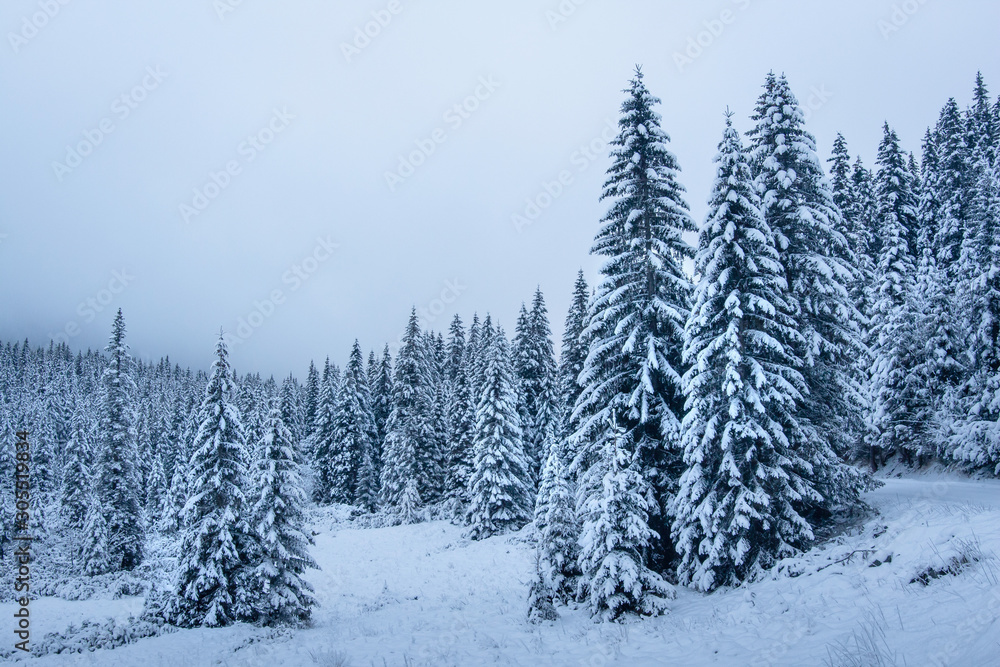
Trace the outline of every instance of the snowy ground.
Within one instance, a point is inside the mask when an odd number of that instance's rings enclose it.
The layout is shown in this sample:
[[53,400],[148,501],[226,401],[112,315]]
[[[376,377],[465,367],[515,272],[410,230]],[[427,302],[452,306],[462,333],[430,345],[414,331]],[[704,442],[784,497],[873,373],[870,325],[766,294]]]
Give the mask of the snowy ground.
[[[112,650],[73,656],[50,656],[31,661],[40,665],[268,665],[378,666],[455,665],[860,665],[1000,665],[1000,483],[928,475],[890,481],[867,497],[880,514],[800,558],[784,562],[770,580],[708,596],[681,589],[667,616],[620,625],[594,624],[583,610],[563,610],[559,622],[533,627],[524,621],[527,584],[533,564],[527,533],[473,543],[462,538],[461,529],[442,522],[378,529],[354,529],[328,522],[319,525],[314,554],[323,571],[310,573],[320,602],[313,629],[278,633],[250,627],[181,631]],[[69,602],[50,598],[31,603],[34,637],[88,617],[125,616],[141,607],[141,600]],[[0,617],[11,620],[12,605],[0,605]]]

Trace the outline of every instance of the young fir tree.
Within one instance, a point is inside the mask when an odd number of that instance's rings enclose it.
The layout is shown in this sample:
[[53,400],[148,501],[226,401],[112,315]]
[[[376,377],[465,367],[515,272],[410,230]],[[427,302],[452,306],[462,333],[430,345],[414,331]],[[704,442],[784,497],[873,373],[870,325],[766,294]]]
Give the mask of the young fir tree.
[[82,531],[82,539],[76,554],[80,569],[84,574],[93,576],[107,573],[112,570],[115,564],[109,548],[109,537],[107,525],[106,513],[96,494],[90,494],[88,506]]
[[580,270],[575,281],[569,309],[566,316],[559,362],[557,371],[559,398],[560,422],[559,438],[564,440],[573,430],[570,421],[570,415],[582,389],[578,381],[580,374],[583,370],[589,344],[584,334],[588,321],[589,289],[582,270]]
[[449,429],[447,409],[449,400],[450,386],[447,377],[447,358],[443,336],[429,332],[422,337],[421,351],[424,360],[425,376],[425,385],[420,395],[422,404],[419,411],[421,418],[420,429],[423,435],[418,441],[420,446],[417,452],[419,492],[426,503],[435,504],[442,500],[445,492],[449,452],[448,439]]
[[95,485],[98,497],[104,509],[107,534],[108,564],[114,570],[131,570],[141,563],[145,546],[145,527],[141,503],[140,481],[137,470],[137,442],[135,406],[136,387],[133,374],[132,362],[125,339],[126,331],[123,315],[120,308],[114,322],[111,338],[106,350],[109,354],[108,363],[101,380],[102,385],[98,447],[99,455]]
[[528,601],[528,610],[527,619],[529,623],[536,624],[546,621],[554,621],[558,619],[558,614],[553,603],[554,593],[551,584],[544,573],[540,553],[536,553],[535,566],[535,575],[529,588]]
[[779,560],[805,545],[814,536],[808,523],[795,508],[804,499],[818,500],[818,495],[807,480],[811,467],[797,455],[804,435],[794,415],[805,388],[796,351],[801,347],[773,234],[764,222],[746,154],[729,115],[717,158],[718,169],[707,219],[700,232],[695,271],[701,278],[686,331],[685,357],[692,367],[684,377],[689,409],[684,421],[685,469],[674,504],[673,536],[679,553],[678,580],[703,591],[753,580]]
[[909,172],[895,134],[886,124],[877,159],[879,169],[876,176],[878,215],[881,222],[881,250],[876,270],[877,300],[874,307],[872,325],[872,366],[869,386],[871,442],[871,464],[874,471],[884,455],[909,442],[911,435],[912,407],[906,387],[906,379],[912,365],[913,328],[907,317],[906,302],[911,293],[914,277],[914,268],[907,241],[909,225],[915,225],[916,211]]
[[576,518],[573,495],[561,447],[558,443],[550,447],[543,470],[538,501],[535,511],[535,528],[538,540],[538,552],[544,570],[545,580],[551,588],[551,594],[560,601],[567,602],[574,594],[579,578],[579,539],[580,529]]
[[359,343],[355,341],[340,387],[334,419],[333,442],[333,452],[331,458],[331,499],[336,502],[351,504],[358,503],[369,509],[373,506],[376,491],[372,455],[376,434],[367,379],[364,373],[361,349]]
[[[579,380],[583,388],[572,413],[580,427],[572,437],[574,477],[583,478],[591,466],[598,465],[611,420],[626,430],[637,452],[636,470],[649,486],[654,503],[645,514],[653,529],[639,531],[649,541],[641,551],[652,550],[655,561],[666,560],[671,552],[667,508],[680,471],[680,417],[684,405],[681,385],[683,329],[690,305],[690,283],[682,263],[694,253],[682,235],[695,230],[677,178],[679,169],[675,156],[666,148],[669,138],[661,128],[659,114],[653,109],[660,101],[649,93],[638,69],[622,106],[618,135],[611,143],[612,162],[601,198],[612,202],[598,232],[591,252],[605,257],[604,276],[592,302],[588,319],[589,353]],[[586,491],[601,494],[600,486]]]
[[475,416],[475,404],[469,374],[469,360],[471,353],[471,347],[466,345],[464,331],[460,320],[457,315],[452,324],[450,345],[451,389],[448,410],[450,428],[447,470],[446,497],[451,507],[451,512],[454,518],[461,517],[468,502],[468,482],[473,463]]
[[82,530],[85,522],[90,501],[91,480],[89,463],[90,457],[82,423],[82,416],[78,413],[73,417],[74,424],[71,436],[64,449],[65,463],[59,501],[60,512],[65,525],[71,529]]
[[532,503],[528,465],[523,449],[522,435],[517,408],[516,380],[513,372],[507,340],[501,329],[492,336],[482,392],[478,400],[476,416],[474,466],[469,481],[469,505],[466,516],[470,537],[476,540],[518,529],[529,521]]
[[801,511],[808,515],[825,516],[842,507],[856,505],[865,482],[861,473],[843,463],[838,456],[854,450],[862,431],[861,411],[865,403],[853,363],[863,348],[860,338],[860,317],[847,290],[855,278],[855,259],[844,236],[838,230],[844,226],[816,150],[814,137],[804,128],[804,115],[784,76],[769,73],[752,117],[756,124],[749,134],[752,140],[751,160],[765,224],[772,230],[788,287],[797,329],[802,333],[805,342],[796,353],[805,361],[802,370],[807,390],[799,408],[800,424],[810,432],[803,442],[801,454],[813,468],[813,480],[822,500],[814,504],[806,498]]
[[627,430],[612,423],[604,432],[604,438],[595,464],[588,468],[581,479],[577,507],[583,522],[579,563],[583,576],[581,595],[585,595],[592,615],[607,621],[620,620],[625,614],[658,615],[665,610],[666,600],[675,596],[674,589],[655,572],[647,567],[644,553],[655,536],[649,526],[650,501],[651,491],[647,480],[640,470],[639,455]]
[[217,355],[198,414],[200,425],[194,440],[190,466],[191,492],[184,509],[184,530],[174,588],[164,613],[173,624],[185,627],[226,625],[239,621],[253,621],[257,616],[255,590],[251,583],[253,568],[261,552],[260,541],[249,523],[249,506],[244,490],[247,486],[247,450],[241,417],[234,401],[235,385],[224,338],[221,334],[216,350]]
[[534,295],[528,318],[528,345],[521,385],[525,393],[523,400],[527,410],[529,421],[525,422],[524,442],[530,465],[533,480],[539,480],[542,465],[548,454],[548,449],[557,436],[560,413],[557,407],[558,393],[555,356],[547,310],[542,292],[538,287]]
[[[336,492],[339,481],[336,467],[338,446],[337,435],[337,389],[328,371],[325,380],[321,380],[320,393],[317,403],[316,420],[311,438],[312,443],[314,479],[312,494],[314,502],[321,504],[328,504],[336,501]],[[326,369],[330,368],[328,363]]]
[[256,598],[255,609],[265,625],[305,623],[316,601],[312,594],[313,588],[302,576],[306,568],[319,568],[307,550],[313,541],[305,529],[305,513],[306,497],[298,471],[300,463],[290,432],[281,416],[284,406],[273,405],[264,423],[264,433],[257,445],[258,450],[253,476],[254,486],[260,490],[251,513],[253,527],[260,539],[260,559],[252,578]]
[[418,318],[414,307],[411,313],[403,343],[396,360],[393,382],[392,408],[386,424],[386,438],[383,453],[380,499],[383,506],[400,521],[414,520],[422,503],[419,491],[420,483],[421,464],[418,460],[418,452],[424,451],[423,408],[427,404],[425,395],[427,384]]
[[376,472],[381,471],[383,466],[383,452],[387,431],[387,423],[392,407],[393,385],[393,370],[392,361],[388,346],[386,345],[379,361],[375,381],[370,385],[372,396],[372,410],[377,431],[375,446],[373,453],[373,461]]

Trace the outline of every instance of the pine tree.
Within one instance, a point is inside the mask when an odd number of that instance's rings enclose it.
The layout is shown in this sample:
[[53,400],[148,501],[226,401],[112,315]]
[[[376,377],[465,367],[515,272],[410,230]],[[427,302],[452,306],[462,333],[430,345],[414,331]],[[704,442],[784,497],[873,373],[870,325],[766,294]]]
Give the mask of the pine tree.
[[63,469],[63,476],[59,501],[60,512],[66,526],[72,529],[79,530],[83,529],[90,500],[90,491],[91,483],[89,462],[90,456],[81,421],[83,417],[77,413],[74,417],[74,424],[72,434],[65,448],[66,463]]
[[312,594],[313,588],[302,576],[306,568],[319,568],[307,549],[314,542],[305,530],[305,513],[306,497],[298,471],[300,463],[290,432],[281,416],[282,406],[273,405],[264,424],[264,434],[257,445],[258,452],[253,477],[255,487],[260,490],[251,514],[253,527],[260,539],[260,561],[253,574],[254,590],[258,600],[254,608],[265,625],[305,623],[316,601]]
[[584,363],[588,353],[589,342],[584,335],[588,322],[589,289],[582,270],[580,270],[575,281],[570,306],[566,316],[558,370],[559,401],[561,414],[559,438],[564,440],[573,430],[570,418],[574,406],[582,390],[578,379],[584,367]]
[[694,252],[682,235],[695,230],[677,178],[679,167],[673,154],[666,148],[669,138],[660,126],[660,115],[653,109],[660,101],[649,93],[638,69],[622,106],[618,135],[612,142],[612,162],[601,198],[613,201],[599,229],[591,252],[606,257],[603,279],[591,304],[586,335],[590,341],[589,353],[579,380],[583,388],[572,413],[579,426],[572,438],[574,476],[579,480],[597,461],[606,440],[608,424],[613,420],[626,430],[637,451],[637,471],[649,485],[654,503],[645,515],[652,523],[651,529],[639,531],[659,558],[667,558],[672,550],[669,541],[669,519],[665,512],[680,472],[680,416],[684,407],[681,383],[683,328],[689,310],[691,285],[682,265]]
[[545,569],[545,576],[555,597],[565,603],[572,597],[580,575],[578,564],[579,554],[578,542],[580,530],[576,517],[573,497],[566,467],[560,447],[556,445],[549,450],[543,471],[535,517],[535,529],[538,536],[538,552]]
[[321,381],[320,395],[317,401],[316,419],[312,436],[313,466],[315,475],[312,493],[313,500],[319,504],[328,504],[337,501],[338,473],[336,468],[338,459],[337,420],[338,415],[335,386],[327,372],[327,379]]
[[372,410],[377,432],[375,447],[373,451],[373,463],[377,473],[382,470],[383,462],[383,452],[387,431],[387,422],[392,409],[393,382],[393,371],[392,360],[387,344],[383,350],[374,381],[370,386],[372,395]]
[[136,386],[133,377],[132,362],[125,339],[126,332],[124,319],[120,308],[113,324],[112,336],[106,349],[109,354],[108,363],[102,377],[99,455],[96,484],[97,493],[106,515],[108,562],[113,569],[131,570],[141,563],[144,551],[145,531],[140,499],[140,482],[136,468],[137,444],[135,405]]
[[878,215],[881,225],[881,250],[876,271],[877,301],[874,308],[872,327],[872,351],[873,361],[869,391],[871,406],[870,423],[872,431],[871,462],[874,471],[881,456],[910,441],[911,407],[907,400],[906,381],[912,358],[909,353],[913,345],[913,331],[906,317],[906,300],[912,290],[914,269],[907,242],[908,228],[916,222],[916,207],[910,184],[910,176],[896,135],[886,123],[877,161],[879,168],[876,178]]
[[190,465],[192,492],[184,508],[184,529],[173,595],[164,611],[172,623],[185,627],[226,625],[238,621],[253,621],[257,615],[251,578],[252,570],[261,550],[258,538],[249,524],[249,509],[244,490],[247,486],[247,451],[241,417],[234,401],[235,385],[224,336],[220,335],[216,350],[217,355],[198,415],[200,425],[194,441]]
[[450,329],[449,362],[451,383],[448,408],[450,431],[448,439],[449,447],[447,466],[446,497],[451,506],[451,512],[456,518],[461,516],[468,502],[468,482],[473,464],[475,413],[476,402],[473,396],[469,372],[471,347],[466,344],[464,331],[461,320],[456,316]]
[[583,520],[579,564],[584,576],[584,590],[592,615],[610,621],[619,619],[627,614],[658,615],[664,611],[667,599],[675,596],[673,588],[648,566],[644,556],[648,545],[656,537],[649,527],[650,487],[640,469],[639,456],[627,430],[612,423],[605,431],[597,462],[583,474],[577,503],[578,511]]
[[91,495],[82,531],[83,538],[76,555],[81,570],[84,574],[93,576],[107,573],[114,568],[115,560],[109,549],[109,537],[106,516],[107,512],[96,495]]
[[518,529],[529,521],[532,503],[528,465],[523,449],[521,428],[517,408],[516,381],[513,372],[508,345],[502,330],[498,330],[492,338],[482,392],[478,400],[476,416],[474,466],[469,482],[470,499],[466,520],[470,527],[469,536],[476,540]]
[[363,366],[362,351],[356,339],[341,383],[335,411],[330,476],[331,483],[330,496],[334,502],[352,504],[357,502],[359,497],[364,497],[365,508],[371,508],[375,493],[372,455],[376,430],[371,407],[371,398]]
[[411,313],[402,346],[397,357],[393,382],[392,409],[388,417],[381,475],[381,503],[391,513],[401,520],[415,517],[421,502],[420,491],[418,452],[422,450],[422,408],[426,403],[423,394],[426,388],[425,366],[421,348],[421,336],[415,307]]
[[805,388],[796,351],[802,347],[773,233],[764,222],[746,154],[728,113],[726,128],[716,159],[718,169],[707,219],[700,232],[695,269],[701,280],[695,291],[695,303],[686,330],[685,357],[692,367],[684,377],[689,409],[684,421],[684,472],[674,504],[673,534],[680,557],[678,580],[704,591],[755,579],[777,561],[805,545],[814,536],[808,523],[795,508],[803,500],[820,500],[808,480],[812,468],[797,455],[805,435],[794,416]]
[[525,452],[528,457],[532,481],[535,486],[540,476],[542,463],[547,456],[550,443],[555,440],[558,427],[556,368],[550,325],[543,295],[539,287],[534,294],[531,309],[527,315],[525,344],[521,350],[518,373],[521,392],[523,435]]
[[800,508],[806,515],[824,516],[843,506],[856,505],[865,482],[861,474],[838,459],[855,448],[862,431],[861,408],[866,404],[852,364],[863,349],[859,324],[860,318],[847,289],[855,278],[855,257],[842,233],[841,214],[817,156],[814,137],[805,129],[803,113],[784,76],[769,73],[752,117],[756,124],[749,134],[752,140],[751,160],[765,224],[772,230],[784,273],[797,330],[803,334],[805,343],[797,353],[804,361],[802,372],[807,390],[799,409],[800,424],[810,432],[802,444],[801,454],[813,467],[816,487],[822,501]]

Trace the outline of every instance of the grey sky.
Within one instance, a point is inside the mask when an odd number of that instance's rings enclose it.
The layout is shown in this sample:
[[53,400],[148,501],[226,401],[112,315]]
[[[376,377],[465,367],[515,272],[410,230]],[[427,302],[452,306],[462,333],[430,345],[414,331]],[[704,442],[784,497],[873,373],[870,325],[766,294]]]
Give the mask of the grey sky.
[[[75,348],[104,347],[115,308],[123,307],[136,356],[171,359],[196,368],[208,367],[219,326],[235,332],[242,317],[252,334],[231,353],[238,370],[302,376],[310,358],[344,361],[356,336],[366,350],[398,339],[412,304],[424,309],[432,327],[445,330],[452,315],[491,311],[510,332],[519,306],[541,284],[558,337],[577,268],[595,281],[599,262],[586,254],[605,205],[598,200],[608,159],[600,138],[607,122],[614,123],[633,64],[642,63],[648,86],[658,96],[696,221],[704,215],[726,105],[743,131],[767,70],[784,71],[801,102],[813,105],[808,123],[825,160],[838,130],[870,166],[886,118],[914,151],[948,96],[968,103],[976,70],[982,70],[994,96],[1000,89],[1000,61],[996,37],[1000,6],[996,2],[722,0],[711,2],[510,1],[506,2],[183,0],[168,2],[6,0],[0,7],[0,111],[4,120],[0,162],[0,338],[44,343],[59,333]],[[512,215],[526,216],[529,198],[544,206],[528,225],[512,222]],[[83,142],[97,144],[86,157],[66,154]],[[367,27],[373,38],[354,40]]]

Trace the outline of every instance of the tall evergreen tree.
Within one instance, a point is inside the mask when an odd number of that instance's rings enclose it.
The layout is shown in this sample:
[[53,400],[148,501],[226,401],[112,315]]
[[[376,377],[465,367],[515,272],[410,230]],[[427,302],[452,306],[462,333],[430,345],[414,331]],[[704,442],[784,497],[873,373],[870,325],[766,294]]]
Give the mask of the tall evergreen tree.
[[802,444],[802,455],[815,469],[815,481],[822,501],[800,509],[807,514],[825,515],[840,506],[856,504],[864,483],[862,477],[837,457],[854,449],[861,432],[861,410],[865,402],[852,363],[861,352],[859,316],[847,289],[855,277],[855,259],[841,230],[841,214],[817,156],[814,137],[805,129],[803,113],[784,76],[769,73],[752,118],[757,123],[751,131],[751,160],[765,223],[773,231],[786,282],[797,328],[803,335],[805,343],[797,353],[805,362],[802,371],[807,390],[799,410],[801,424],[811,432]]
[[750,168],[739,137],[727,113],[726,129],[716,160],[718,167],[708,218],[701,229],[695,269],[701,280],[695,291],[695,303],[687,325],[685,355],[692,367],[685,376],[689,411],[684,419],[685,470],[675,502],[673,532],[680,556],[678,571],[680,581],[705,591],[754,579],[781,558],[790,555],[813,538],[812,529],[795,507],[804,499],[819,500],[808,479],[812,467],[797,455],[804,436],[795,415],[805,387],[796,353],[801,343],[773,235],[763,219]]
[[99,455],[96,484],[97,496],[105,514],[107,536],[108,564],[112,569],[131,570],[142,562],[145,545],[145,527],[141,504],[141,484],[137,470],[137,441],[135,405],[136,387],[133,374],[133,364],[125,341],[126,331],[123,315],[120,308],[113,323],[111,339],[107,347],[108,363],[102,376]]
[[[579,479],[599,460],[607,438],[608,424],[613,421],[624,428],[637,453],[636,469],[650,487],[654,504],[646,514],[653,528],[639,533],[650,542],[644,545],[665,559],[670,557],[669,520],[666,511],[680,471],[680,417],[684,405],[681,385],[683,329],[690,304],[690,283],[682,265],[694,252],[682,235],[695,230],[677,178],[679,168],[654,108],[659,102],[644,85],[641,71],[637,70],[622,105],[618,136],[610,142],[612,162],[601,198],[612,202],[595,239],[592,252],[607,258],[602,271],[604,276],[592,302],[588,319],[589,353],[579,380],[583,387],[572,415],[580,425],[573,437],[573,475]],[[590,490],[602,494],[600,485]]]
[[259,539],[249,524],[249,506],[244,490],[247,486],[247,450],[241,417],[234,401],[235,385],[224,338],[221,334],[216,350],[217,355],[198,415],[200,425],[194,441],[191,463],[192,493],[184,508],[184,530],[173,596],[169,599],[165,612],[172,623],[186,627],[227,625],[233,622],[253,620],[257,615],[253,588],[250,584],[253,566],[260,553]]
[[314,542],[306,531],[304,509],[306,497],[298,471],[301,463],[290,432],[281,415],[289,405],[272,405],[264,424],[264,433],[257,446],[258,451],[253,476],[254,486],[260,490],[251,513],[253,527],[260,539],[260,558],[253,575],[254,588],[257,598],[255,609],[265,625],[306,622],[311,614],[311,609],[316,603],[311,585],[301,577],[306,568],[319,568],[307,549]]
[[393,381],[392,409],[387,420],[380,493],[381,504],[403,521],[406,516],[413,518],[422,501],[419,494],[421,471],[417,453],[423,450],[422,407],[426,405],[424,393],[427,386],[418,317],[414,308],[411,313],[401,348],[397,356]]
[[906,379],[912,363],[913,330],[906,317],[906,300],[912,291],[914,268],[907,241],[909,226],[915,224],[916,210],[914,198],[910,187],[911,179],[896,135],[886,123],[878,155],[876,181],[879,219],[881,223],[881,250],[876,271],[877,300],[874,309],[872,327],[872,351],[873,361],[869,391],[871,405],[870,424],[872,431],[872,448],[871,461],[873,469],[879,464],[879,457],[911,440],[912,407],[906,391]]
[[361,349],[357,339],[354,343],[341,383],[335,410],[330,477],[332,486],[330,491],[332,500],[343,503],[358,503],[360,498],[367,509],[372,508],[376,492],[373,456],[374,441],[377,434],[371,407],[371,398],[364,369]]
[[507,341],[503,331],[498,329],[491,341],[483,389],[477,404],[475,436],[475,460],[469,483],[470,500],[467,515],[470,538],[478,540],[520,528],[529,521],[533,500],[531,496],[528,463],[523,450],[522,435],[517,408],[516,384]]

